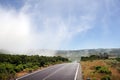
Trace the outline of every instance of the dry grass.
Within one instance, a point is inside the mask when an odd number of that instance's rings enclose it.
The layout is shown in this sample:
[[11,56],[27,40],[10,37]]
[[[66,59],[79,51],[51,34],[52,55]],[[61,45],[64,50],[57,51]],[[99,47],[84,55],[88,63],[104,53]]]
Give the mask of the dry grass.
[[26,72],[22,71],[18,73],[16,73],[16,77],[20,77],[27,74],[29,73],[25,71]]
[[88,77],[92,79],[90,80],[99,80],[105,75],[107,74],[104,74],[95,72],[95,66],[104,66],[108,67],[108,69],[112,72],[111,79],[114,80],[120,80],[120,74],[117,70],[116,68],[112,67],[108,64],[107,65],[107,60],[96,60],[92,61],[81,61],[81,63],[83,74],[83,80],[86,80]]

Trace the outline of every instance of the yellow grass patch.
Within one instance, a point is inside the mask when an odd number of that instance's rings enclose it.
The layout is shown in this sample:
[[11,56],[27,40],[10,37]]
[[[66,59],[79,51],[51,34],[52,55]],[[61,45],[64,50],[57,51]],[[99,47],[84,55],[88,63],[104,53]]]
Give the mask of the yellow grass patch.
[[92,80],[101,80],[102,77],[106,75],[106,74],[96,72],[95,70],[95,66],[103,66],[108,67],[108,69],[112,72],[111,79],[114,80],[120,80],[120,74],[117,70],[116,68],[112,67],[108,64],[107,65],[107,60],[95,60],[91,61],[81,61],[82,70],[83,74],[83,80],[87,80],[85,79],[90,78]]

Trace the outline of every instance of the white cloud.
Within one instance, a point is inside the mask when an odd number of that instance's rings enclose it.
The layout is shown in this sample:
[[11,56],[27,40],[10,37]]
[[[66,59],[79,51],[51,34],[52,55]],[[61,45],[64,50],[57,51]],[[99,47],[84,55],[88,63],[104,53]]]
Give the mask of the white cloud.
[[18,49],[22,48],[22,49],[28,46],[29,42],[29,40],[28,40],[30,36],[30,26],[29,19],[27,15],[23,13],[22,12],[18,13],[14,10],[10,9],[12,10],[7,10],[1,7],[0,8],[0,48],[11,49]]
[[7,10],[3,9],[5,8],[0,7],[0,48],[6,48],[10,49],[13,48],[18,49],[16,48],[25,49],[33,48],[35,49],[40,48],[57,49],[66,42],[70,41],[76,35],[80,35],[85,32],[93,28],[95,19],[99,9],[101,3],[98,2],[100,1],[92,0],[68,0],[27,0],[24,5],[19,12],[15,12],[17,11],[13,9]]
[[[96,15],[98,8],[99,5],[96,5],[99,3],[92,1],[86,1],[88,0],[82,1],[77,0],[75,1],[71,0],[67,1],[61,0],[46,0],[42,1],[36,0],[37,1],[27,0],[29,1],[25,3],[28,4],[23,7],[23,9],[32,16],[31,17],[33,24],[32,26],[34,26],[33,33],[34,32],[33,38],[34,46],[38,48],[48,48],[57,49],[66,42],[70,41],[75,35],[80,35],[84,32],[86,32],[90,29],[93,28],[94,21],[96,17]],[[25,6],[25,10],[24,8]],[[36,32],[37,30],[37,34]]]

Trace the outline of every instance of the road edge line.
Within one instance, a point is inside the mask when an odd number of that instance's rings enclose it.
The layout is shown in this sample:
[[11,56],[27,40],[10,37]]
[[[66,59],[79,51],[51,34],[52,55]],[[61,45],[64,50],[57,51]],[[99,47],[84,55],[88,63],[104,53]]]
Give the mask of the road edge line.
[[77,78],[79,67],[79,62],[77,68],[75,75],[74,80],[77,80]]

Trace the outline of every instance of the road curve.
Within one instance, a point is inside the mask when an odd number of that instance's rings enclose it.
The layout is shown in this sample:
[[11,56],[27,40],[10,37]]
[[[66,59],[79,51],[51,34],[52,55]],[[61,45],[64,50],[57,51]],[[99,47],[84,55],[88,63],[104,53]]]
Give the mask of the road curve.
[[79,63],[63,63],[65,64],[60,64],[49,67],[43,70],[38,71],[30,74],[16,79],[17,80],[76,80],[79,66]]

